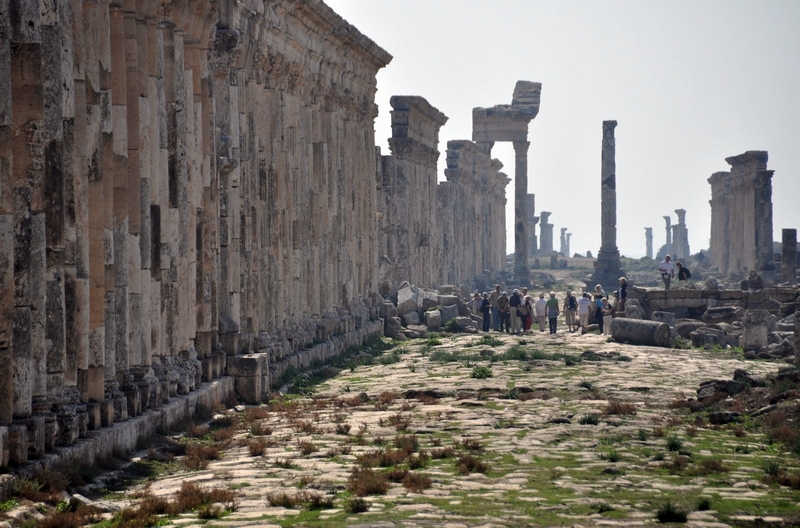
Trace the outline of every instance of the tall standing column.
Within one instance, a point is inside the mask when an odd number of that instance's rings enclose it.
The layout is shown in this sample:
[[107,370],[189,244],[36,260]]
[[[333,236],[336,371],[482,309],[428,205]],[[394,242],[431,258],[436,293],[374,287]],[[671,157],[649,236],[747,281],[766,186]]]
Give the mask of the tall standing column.
[[527,154],[530,142],[526,141],[513,141],[515,153],[515,241],[514,274],[515,281],[520,284],[527,284],[529,280],[528,251],[528,244],[526,220],[527,198]]
[[614,131],[618,122],[613,121],[603,121],[603,131],[601,161],[601,245],[596,262],[594,263],[595,269],[591,281],[600,284],[607,290],[613,290],[616,285],[618,278],[625,273],[621,268],[620,255],[616,243],[616,175],[615,152],[615,140]]
[[653,258],[653,231],[652,227],[645,227],[646,245],[646,258],[651,259]]
[[571,254],[570,245],[570,241],[572,234],[573,233],[567,232],[566,235],[566,252],[564,256],[568,258],[569,258]]
[[601,163],[602,167],[601,182],[601,244],[600,253],[617,253],[616,236],[616,186],[615,143],[614,130],[617,125],[617,121],[603,121],[603,133]]
[[665,221],[666,235],[666,244],[665,246],[666,250],[666,254],[672,254],[672,236],[671,221],[671,217],[667,215],[663,216]]
[[787,282],[791,285],[796,284],[796,271],[797,233],[797,229],[782,229],[782,264],[781,268],[782,282]]
[[568,255],[566,236],[567,228],[561,228],[560,233],[560,251],[561,255],[567,257]]

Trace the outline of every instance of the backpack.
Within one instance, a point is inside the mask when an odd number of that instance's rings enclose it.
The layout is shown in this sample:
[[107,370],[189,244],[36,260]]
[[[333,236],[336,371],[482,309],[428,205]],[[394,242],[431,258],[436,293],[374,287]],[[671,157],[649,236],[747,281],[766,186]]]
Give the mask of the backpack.
[[568,298],[568,309],[570,310],[574,310],[577,308],[577,304],[576,300],[574,296],[570,295]]

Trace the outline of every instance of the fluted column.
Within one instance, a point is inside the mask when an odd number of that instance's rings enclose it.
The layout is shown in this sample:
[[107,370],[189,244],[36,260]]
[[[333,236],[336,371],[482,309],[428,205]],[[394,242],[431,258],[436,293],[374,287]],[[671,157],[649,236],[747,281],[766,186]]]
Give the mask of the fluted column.
[[617,121],[604,121],[603,125],[601,191],[601,245],[600,252],[617,252],[616,235],[616,186],[615,143],[614,130],[617,125]]

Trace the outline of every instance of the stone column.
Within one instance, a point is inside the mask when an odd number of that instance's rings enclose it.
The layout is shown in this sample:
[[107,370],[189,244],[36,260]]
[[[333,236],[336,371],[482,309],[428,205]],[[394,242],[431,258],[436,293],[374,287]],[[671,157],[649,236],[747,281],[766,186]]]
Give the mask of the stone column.
[[607,290],[612,290],[616,287],[618,279],[624,272],[621,267],[620,255],[616,243],[616,175],[615,152],[615,140],[614,131],[617,125],[616,121],[603,121],[603,131],[601,161],[601,245],[595,265],[592,282],[601,284]]
[[716,266],[721,273],[727,273],[729,266],[730,242],[731,188],[731,172],[716,172],[707,180],[711,186],[711,198],[709,202],[711,209],[711,227],[709,251],[709,255],[712,266]]
[[781,267],[782,281],[791,285],[797,284],[796,275],[797,229],[782,229],[782,265]]
[[617,125],[617,121],[603,121],[602,161],[601,188],[601,243],[600,254],[605,252],[612,253],[617,252],[616,239],[616,186],[615,179],[616,175],[615,160],[615,143],[614,130]]
[[528,237],[528,256],[531,257],[535,255],[538,248],[538,241],[536,233],[536,225],[538,222],[538,218],[535,214],[535,194],[531,193],[526,196],[527,203],[526,206],[526,219],[527,217],[526,225]]
[[663,216],[665,221],[666,233],[666,242],[665,246],[666,254],[670,254],[673,252],[672,245],[672,236],[671,221],[671,217],[667,215]]
[[515,241],[514,274],[515,281],[519,284],[528,284],[529,280],[528,251],[528,244],[526,220],[528,178],[527,177],[527,154],[530,142],[526,141],[513,141],[515,153]]
[[540,215],[540,250],[539,254],[541,254],[549,256],[553,249],[553,224],[549,224],[549,217],[552,213],[544,210]]
[[571,256],[570,241],[572,234],[573,233],[567,232],[566,235],[566,252],[564,256],[568,258]]
[[567,245],[566,234],[568,228],[561,228],[560,233],[560,249],[559,251],[561,255],[567,257],[568,253]]
[[653,258],[653,238],[652,227],[645,227],[646,245],[646,258],[651,259]]
[[678,221],[676,225],[672,226],[673,232],[672,244],[674,253],[672,255],[675,260],[688,258],[690,255],[690,250],[688,242],[688,229],[686,228],[685,219],[686,211],[682,209],[675,210],[678,217]]

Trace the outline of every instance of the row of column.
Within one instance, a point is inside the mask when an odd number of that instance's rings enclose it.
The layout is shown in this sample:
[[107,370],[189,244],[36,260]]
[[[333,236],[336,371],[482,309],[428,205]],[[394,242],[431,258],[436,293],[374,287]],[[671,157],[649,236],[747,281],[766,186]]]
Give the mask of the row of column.
[[251,351],[272,333],[302,346],[313,341],[322,315],[354,312],[376,288],[377,236],[374,144],[375,74],[392,58],[321,2],[210,2],[145,0],[140,2],[15,0],[0,3],[0,359],[7,368],[0,372],[0,449],[5,431],[10,432],[11,463],[20,463],[93,430],[142,412],[223,373],[225,356]]

